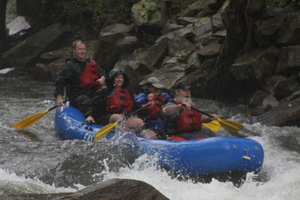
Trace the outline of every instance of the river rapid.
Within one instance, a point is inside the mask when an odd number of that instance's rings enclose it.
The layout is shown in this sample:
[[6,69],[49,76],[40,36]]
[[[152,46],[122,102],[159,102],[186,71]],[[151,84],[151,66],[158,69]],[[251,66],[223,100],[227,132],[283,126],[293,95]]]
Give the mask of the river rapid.
[[0,199],[14,200],[17,195],[46,194],[74,192],[92,184],[113,178],[124,178],[140,180],[152,185],[171,200],[193,200],[197,199],[206,200],[255,200],[281,200],[286,199],[295,200],[300,198],[300,161],[299,154],[300,128],[294,127],[276,127],[264,126],[247,115],[247,107],[240,105],[230,105],[208,100],[197,99],[193,101],[204,111],[217,114],[223,119],[229,119],[243,124],[245,128],[235,135],[229,133],[222,127],[219,132],[214,134],[247,137],[257,141],[263,146],[265,153],[264,165],[258,174],[249,173],[244,184],[238,188],[233,186],[232,182],[220,182],[214,179],[209,183],[194,182],[193,180],[179,180],[171,176],[165,171],[157,168],[154,161],[144,156],[136,160],[131,159],[126,150],[119,147],[111,142],[104,139],[97,142],[75,141],[62,141],[56,135],[53,122],[54,111],[45,114],[43,118],[27,129],[22,131],[13,130],[12,126],[20,120],[33,114],[47,110],[55,105],[55,100],[53,96],[54,88],[53,83],[45,83],[37,82],[27,79],[19,79],[0,77],[0,154]]

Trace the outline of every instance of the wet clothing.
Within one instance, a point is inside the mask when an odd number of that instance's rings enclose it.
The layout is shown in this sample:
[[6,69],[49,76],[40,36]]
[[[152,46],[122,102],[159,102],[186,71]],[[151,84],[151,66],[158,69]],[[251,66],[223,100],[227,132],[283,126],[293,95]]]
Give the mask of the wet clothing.
[[202,127],[202,123],[201,114],[198,112],[194,110],[188,110],[185,109],[181,110],[179,115],[176,118],[177,130],[179,133],[193,131],[200,131]]
[[128,114],[132,113],[133,105],[134,104],[132,96],[129,92],[127,88],[125,88],[115,87],[113,93],[108,96],[106,101],[107,103],[106,109],[108,112],[117,113],[123,113]]
[[[128,90],[127,87],[129,84],[129,80],[126,74],[121,70],[117,69],[113,69],[109,72],[107,80],[105,85],[98,90],[96,92],[88,109],[86,117],[91,116],[93,117],[96,123],[103,126],[108,124],[110,117],[114,114],[126,114],[138,108],[141,107],[134,103],[134,98],[133,93]],[[114,78],[122,73],[124,80],[122,87],[114,86]],[[115,100],[119,98],[120,102]],[[107,108],[112,107],[113,109]],[[118,108],[118,110],[114,109]]]
[[[64,88],[66,87],[66,93],[67,98],[71,98],[79,93],[87,87],[91,85],[92,81],[87,80],[89,76],[93,79],[97,79],[102,76],[106,76],[105,70],[103,69],[93,61],[89,59],[85,59],[85,61],[79,61],[74,58],[68,58],[66,62],[57,76],[55,86],[55,91],[54,96],[56,97],[60,95],[64,96]],[[94,93],[97,89],[97,85],[95,81],[95,86],[85,91],[81,94],[76,97],[77,98],[70,99],[70,104],[80,110],[84,113],[86,113],[86,109],[89,104]],[[89,73],[99,73],[90,75]],[[96,67],[98,69],[92,69]],[[87,68],[88,65],[88,70]]]
[[[154,106],[151,108],[146,109],[144,113],[143,112],[144,116],[145,119],[154,120],[158,118],[164,118],[164,116],[161,112],[163,107],[168,101],[172,99],[168,94],[163,92],[158,96],[154,95]],[[148,99],[148,94],[146,93],[141,93],[135,97],[135,102],[139,105],[143,105],[148,103],[147,97]]]
[[81,83],[81,87],[83,88],[88,87],[95,84],[96,80],[98,80],[100,78],[99,73],[99,69],[94,61],[90,61],[92,62],[86,62],[86,65],[85,69],[79,76]]
[[[112,114],[127,114],[127,112],[125,108],[123,110],[121,109],[117,111],[115,110],[111,110],[107,109],[110,103],[113,107],[118,107],[118,105],[113,105],[111,104],[116,102],[117,101],[109,102],[109,97],[113,95],[116,91],[121,89],[118,86],[117,88],[113,86],[106,84],[100,89],[96,92],[94,98],[93,96],[92,102],[88,109],[87,116],[92,116],[97,124],[102,125],[107,125]],[[127,96],[128,105],[132,105],[133,106],[132,110],[134,110],[138,108],[139,107],[134,104],[134,99],[133,95],[129,90],[129,96]]]
[[[166,116],[166,131],[168,136],[170,137],[174,136],[178,136],[188,140],[198,139],[198,134],[201,129],[202,125],[201,118],[201,114],[193,110],[188,111],[184,109],[183,109],[170,116]],[[176,104],[172,102],[168,102],[165,106],[166,107],[172,105],[176,105]]]
[[[165,118],[163,114],[161,114],[163,106],[170,100],[172,99],[168,94],[163,92],[158,96],[154,95],[154,105],[153,107],[140,112],[138,115],[139,115],[139,117],[145,121],[145,127],[154,131],[159,139],[166,139],[165,134],[165,128],[166,130],[165,122]],[[135,102],[140,106],[144,105],[148,103],[147,96],[148,98],[148,93],[141,93],[135,97]]]

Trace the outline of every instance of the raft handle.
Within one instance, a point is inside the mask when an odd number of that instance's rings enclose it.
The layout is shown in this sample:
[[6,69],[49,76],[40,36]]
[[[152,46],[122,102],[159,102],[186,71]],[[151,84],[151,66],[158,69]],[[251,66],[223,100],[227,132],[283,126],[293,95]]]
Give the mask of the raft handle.
[[245,152],[245,154],[242,158],[246,160],[250,160],[252,159],[248,156],[249,150],[246,148],[244,148]]

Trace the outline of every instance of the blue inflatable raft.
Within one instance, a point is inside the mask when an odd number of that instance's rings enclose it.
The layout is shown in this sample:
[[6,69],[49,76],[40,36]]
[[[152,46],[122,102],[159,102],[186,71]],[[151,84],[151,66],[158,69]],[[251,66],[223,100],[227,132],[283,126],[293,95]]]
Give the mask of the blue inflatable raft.
[[[262,146],[257,142],[250,139],[230,137],[214,137],[197,140],[181,141],[153,140],[137,137],[131,133],[123,133],[125,138],[131,140],[134,145],[130,145],[132,149],[130,152],[138,156],[145,154],[156,157],[158,164],[162,167],[166,168],[183,175],[195,176],[237,171],[242,172],[257,172],[262,166],[264,158],[264,152]],[[95,133],[103,127],[95,124],[89,125],[84,123],[85,119],[84,115],[77,109],[68,105],[68,106],[57,108],[55,116],[55,128],[60,139],[65,140],[72,140],[76,139],[80,140],[93,141]],[[115,140],[117,134],[114,129],[102,139]],[[126,145],[124,141],[123,146]],[[120,134],[118,130],[118,135]]]

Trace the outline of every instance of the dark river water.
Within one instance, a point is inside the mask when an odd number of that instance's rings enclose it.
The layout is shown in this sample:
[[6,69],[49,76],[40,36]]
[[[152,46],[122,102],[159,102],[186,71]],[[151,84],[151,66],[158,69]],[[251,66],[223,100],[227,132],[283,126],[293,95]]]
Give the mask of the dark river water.
[[263,167],[258,174],[248,174],[245,183],[239,188],[234,187],[232,183],[213,180],[210,184],[196,183],[191,180],[179,181],[163,170],[158,170],[154,162],[143,156],[136,160],[132,159],[126,151],[109,141],[101,140],[97,142],[75,141],[61,141],[56,135],[53,122],[54,110],[44,115],[42,119],[24,131],[16,131],[11,127],[18,121],[33,114],[45,111],[54,106],[55,100],[53,96],[54,88],[53,82],[43,83],[25,79],[17,79],[0,77],[0,126],[1,130],[0,141],[0,199],[14,199],[14,195],[43,194],[74,192],[92,184],[113,178],[126,178],[140,180],[152,185],[171,200],[190,200],[199,199],[230,200],[251,199],[280,200],[284,199],[295,200],[300,198],[300,161],[299,154],[300,129],[296,127],[273,127],[263,126],[247,115],[247,107],[240,105],[230,105],[212,101],[198,99],[193,101],[204,111],[217,114],[223,119],[229,119],[243,124],[245,128],[235,135],[232,135],[225,130],[221,128],[217,135],[228,135],[253,139],[261,143],[265,152],[265,159]]

